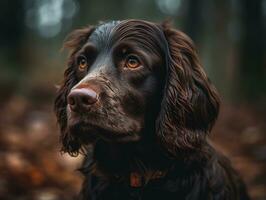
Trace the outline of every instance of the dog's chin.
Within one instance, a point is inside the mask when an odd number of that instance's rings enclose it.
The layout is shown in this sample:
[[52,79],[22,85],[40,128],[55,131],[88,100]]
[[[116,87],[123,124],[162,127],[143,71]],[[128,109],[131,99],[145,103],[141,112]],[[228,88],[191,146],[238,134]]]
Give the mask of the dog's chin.
[[68,123],[68,128],[70,135],[74,135],[86,143],[93,143],[98,140],[101,139],[110,142],[116,142],[120,143],[135,142],[140,140],[140,137],[137,131],[131,131],[119,130],[110,128],[103,125],[100,125],[93,123],[88,122],[80,119],[81,120],[73,120]]

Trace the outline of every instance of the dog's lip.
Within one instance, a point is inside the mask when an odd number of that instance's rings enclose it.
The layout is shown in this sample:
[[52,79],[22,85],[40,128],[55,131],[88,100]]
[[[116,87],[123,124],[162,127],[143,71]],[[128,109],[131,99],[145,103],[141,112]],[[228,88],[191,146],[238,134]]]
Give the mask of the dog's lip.
[[137,141],[138,141],[140,137],[138,134],[131,132],[122,132],[114,130],[111,130],[109,129],[93,123],[91,122],[85,122],[82,120],[76,120],[70,124],[69,125],[70,129],[80,129],[80,132],[82,128],[83,130],[83,131],[82,135],[85,136],[84,134],[89,134],[95,137],[98,137],[102,139],[107,141],[118,142]]
[[131,141],[136,141],[140,138],[137,134],[129,132],[128,133],[115,131],[106,129],[106,128],[95,125],[92,125],[93,129],[97,130],[97,134],[104,140],[111,141],[122,142],[126,142],[130,140]]
[[[112,130],[97,124],[94,122],[98,120],[97,119],[93,120],[89,120],[87,114],[81,115],[73,112],[69,112],[68,119],[68,127],[70,131],[73,130],[74,135],[76,131],[80,131],[82,136],[91,136],[105,140],[114,142],[115,141],[119,142],[134,141],[138,141],[140,137],[136,132],[122,132],[118,130]],[[86,135],[89,134],[91,135]]]

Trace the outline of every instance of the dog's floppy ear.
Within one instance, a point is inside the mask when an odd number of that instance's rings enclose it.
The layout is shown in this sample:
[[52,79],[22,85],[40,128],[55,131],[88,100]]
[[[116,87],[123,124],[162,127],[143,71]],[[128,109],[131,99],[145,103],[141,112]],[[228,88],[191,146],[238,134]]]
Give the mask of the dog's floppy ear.
[[161,27],[165,36],[167,45],[166,54],[166,63],[167,67],[164,91],[160,112],[156,122],[157,134],[159,141],[162,145],[173,156],[177,155],[179,152],[199,149],[205,140],[207,134],[211,129],[217,117],[219,109],[219,98],[215,88],[210,82],[200,64],[196,50],[190,38],[183,33],[172,28],[167,24],[163,24]]
[[54,108],[60,128],[61,133],[60,135],[60,139],[62,143],[62,151],[67,152],[72,155],[76,155],[80,152],[81,144],[78,139],[68,133],[67,126],[67,114],[66,110],[67,104],[67,96],[71,89],[77,82],[75,75],[74,65],[75,59],[75,55],[87,41],[90,35],[93,31],[95,27],[89,26],[89,27],[78,29],[69,34],[64,43],[63,49],[67,49],[71,52],[68,57],[67,68],[64,74],[64,78],[63,82],[58,90],[54,105]]

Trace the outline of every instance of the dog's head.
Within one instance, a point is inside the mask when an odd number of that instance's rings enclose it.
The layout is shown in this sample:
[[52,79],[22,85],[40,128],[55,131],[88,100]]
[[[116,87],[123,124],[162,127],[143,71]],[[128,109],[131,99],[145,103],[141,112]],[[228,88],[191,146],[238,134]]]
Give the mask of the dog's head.
[[205,139],[206,135],[210,130],[217,116],[219,107],[219,99],[215,89],[210,83],[199,62],[198,57],[192,42],[186,35],[179,31],[173,29],[167,25],[162,25],[140,20],[125,20],[100,24],[96,27],[89,27],[74,31],[65,42],[65,47],[71,50],[63,84],[59,90],[55,103],[55,109],[61,129],[61,137],[63,145],[63,150],[71,154],[77,154],[86,144],[91,143],[99,139],[115,142],[136,142],[144,139],[162,145],[171,155],[176,155],[178,151],[198,148]]

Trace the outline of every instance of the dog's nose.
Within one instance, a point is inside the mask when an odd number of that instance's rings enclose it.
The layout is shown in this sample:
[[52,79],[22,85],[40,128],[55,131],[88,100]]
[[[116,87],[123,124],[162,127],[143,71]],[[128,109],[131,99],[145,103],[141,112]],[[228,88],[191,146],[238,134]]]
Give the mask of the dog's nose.
[[93,104],[97,102],[97,94],[94,90],[87,88],[78,88],[71,90],[71,91],[68,96],[67,100],[71,110],[74,111],[82,111],[83,109],[87,109]]

